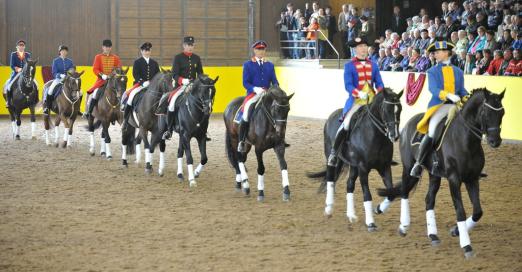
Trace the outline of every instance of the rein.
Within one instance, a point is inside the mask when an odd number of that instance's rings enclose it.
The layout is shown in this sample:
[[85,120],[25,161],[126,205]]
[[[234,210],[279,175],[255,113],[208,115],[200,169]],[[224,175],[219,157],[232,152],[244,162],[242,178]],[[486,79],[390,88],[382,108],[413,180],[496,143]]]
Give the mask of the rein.
[[[369,109],[368,99],[366,102],[367,102],[365,109],[366,109],[366,113],[369,115],[371,122],[383,135],[388,136],[388,130],[387,125],[391,124],[396,125],[396,120],[392,122],[387,122],[385,123],[380,120],[369,110]],[[396,105],[400,104],[400,102],[394,102],[388,101],[384,99],[382,103]],[[379,108],[382,109],[382,106]],[[381,110],[381,114],[382,116],[382,112]],[[381,115],[381,119],[383,119],[382,117]]]

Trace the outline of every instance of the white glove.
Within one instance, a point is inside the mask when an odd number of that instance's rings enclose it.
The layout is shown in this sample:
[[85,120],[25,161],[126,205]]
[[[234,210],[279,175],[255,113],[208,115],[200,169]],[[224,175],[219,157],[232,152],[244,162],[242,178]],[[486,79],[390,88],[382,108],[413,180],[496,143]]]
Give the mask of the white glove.
[[149,86],[150,84],[150,82],[148,81],[146,81],[142,83],[142,86],[145,88]]
[[185,78],[183,79],[182,80],[182,85],[188,85],[190,82],[190,80],[186,78]]
[[359,91],[358,95],[360,99],[365,100],[369,99],[368,98],[368,93],[363,91]]
[[446,96],[447,100],[449,100],[455,103],[459,102],[462,99],[459,96],[451,93],[448,93]]
[[265,90],[263,88],[259,87],[254,87],[253,90],[257,95],[258,93],[258,95],[263,93]]
[[108,78],[108,76],[104,74],[102,74],[101,77],[103,80],[107,80]]
[[65,74],[59,74],[59,78],[62,79],[66,78],[65,77]]

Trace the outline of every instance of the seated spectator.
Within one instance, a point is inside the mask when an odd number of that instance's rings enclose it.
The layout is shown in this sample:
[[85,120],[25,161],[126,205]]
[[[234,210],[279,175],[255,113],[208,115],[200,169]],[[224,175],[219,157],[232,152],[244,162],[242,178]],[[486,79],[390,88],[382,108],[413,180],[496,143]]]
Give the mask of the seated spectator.
[[400,44],[401,38],[400,40],[400,36],[398,34],[394,32],[393,34],[392,32],[392,42],[390,46],[393,49],[398,49]]
[[396,71],[397,67],[399,67],[401,60],[402,62],[403,57],[400,52],[398,48],[394,48],[393,50],[392,48],[392,56],[391,60],[389,64],[389,70],[386,71]]
[[503,52],[500,50],[495,50],[494,53],[494,57],[487,69],[485,75],[498,75],[500,70],[501,65],[503,61]]
[[407,49],[410,50],[411,50],[411,55],[409,58],[407,68],[406,66],[405,71],[416,71],[416,66],[420,58],[420,51],[419,49],[415,49],[411,47]]
[[477,32],[478,26],[473,16],[469,16],[467,20],[467,25],[465,29],[467,33],[471,33],[475,35]]
[[422,52],[424,52],[429,45],[430,43],[430,38],[428,35],[428,30],[424,29],[421,32],[421,40],[418,47],[421,51]]
[[413,24],[413,19],[411,18],[407,18],[406,22],[407,24],[406,32],[408,32],[409,33],[415,29],[415,26]]
[[512,51],[509,47],[508,49],[504,50],[503,55],[503,61],[501,65],[500,66],[498,74],[500,75],[504,75],[506,70],[508,67],[513,57]]
[[467,19],[470,15],[470,4],[466,1],[464,1],[463,6],[464,10],[460,16],[461,23],[460,21],[460,23],[463,28],[467,27]]
[[513,58],[510,62],[504,74],[504,75],[517,76],[522,76],[522,62],[519,49],[517,49],[513,51]]
[[478,28],[477,33],[478,31],[478,35],[475,39],[471,44],[469,49],[468,52],[473,54],[479,51],[483,50],[486,43],[486,37],[485,33],[486,31],[485,27],[482,27],[482,26]]
[[420,26],[421,22],[421,17],[417,16],[413,16],[415,17],[412,17],[412,30],[419,30],[419,31],[421,30],[419,26]]
[[[392,67],[392,71],[406,71],[408,66],[409,60],[409,55],[408,51],[410,51],[411,54],[411,50],[409,50],[406,48],[399,52],[402,58],[398,64],[398,65],[393,68]],[[398,51],[400,50],[398,49],[397,49]]]
[[368,47],[368,58],[373,62],[378,63],[379,58],[379,54],[376,51],[376,47],[372,45]]
[[422,39],[421,36],[421,31],[417,29],[415,30],[414,31],[414,38],[412,42],[413,44],[412,46],[415,48],[420,48],[420,44]]
[[458,40],[456,44],[455,50],[459,55],[461,51],[467,52],[469,41],[467,38],[466,32],[463,30],[459,30],[458,33]]
[[522,33],[518,33],[518,31],[513,29],[512,31],[511,29],[511,37],[513,38],[513,42],[511,46],[512,49],[518,49],[518,50],[522,49]]
[[440,18],[437,16],[434,21],[435,31],[435,35],[437,38],[441,38],[444,37],[445,39],[447,29],[445,24],[442,23]]
[[431,57],[431,55],[434,53],[431,53],[426,50],[425,50],[423,56],[419,58],[415,67],[415,71],[418,72],[425,72],[432,66]]
[[464,74],[471,74],[473,73],[475,69],[475,65],[474,56],[470,53],[466,53],[466,59],[465,63]]
[[399,42],[399,50],[402,52],[403,49],[407,49],[408,47],[412,46],[412,40],[409,36],[407,32],[403,32],[405,33],[402,33],[402,37],[400,41]]
[[467,53],[466,51],[462,51],[459,53],[457,53],[457,61],[455,65],[460,68],[460,69],[464,71],[466,62],[466,57]]
[[458,35],[459,34],[455,31],[451,33],[450,38],[451,44],[452,42],[455,46],[456,44],[457,43],[459,39]]
[[501,4],[497,2],[496,4],[491,3],[491,7],[490,10],[487,15],[487,21],[488,29],[493,30],[497,29],[498,25],[502,22],[502,9]]
[[478,12],[476,15],[476,19],[477,27],[481,27],[481,26],[487,29],[487,20],[485,14],[482,12]]
[[386,48],[390,46],[391,46],[392,40],[392,36],[391,38],[392,32],[390,29],[388,29],[385,31],[385,35],[384,40],[380,45],[381,48]]
[[385,48],[386,58],[383,63],[383,71],[389,71],[391,70],[390,65],[393,59],[392,51],[391,48]]
[[481,75],[485,73],[488,67],[492,60],[492,54],[490,50],[488,49],[482,50],[483,56],[478,62],[476,66],[476,73],[477,75]]
[[488,30],[486,33],[486,42],[484,46],[484,49],[488,49],[492,51],[495,51],[497,48],[497,43],[494,38],[495,36],[494,32],[492,30]]
[[447,16],[446,19],[446,32],[444,36],[445,39],[450,39],[452,33],[455,32],[456,32],[461,29],[461,27],[456,20],[453,20],[451,16]]
[[385,61],[387,58],[384,47],[383,48],[379,49],[379,58],[377,63],[380,71],[384,71],[385,66],[384,68]]
[[429,41],[428,44],[429,45],[437,41],[440,38],[437,38],[436,33],[436,31],[434,27],[430,27],[428,30]]
[[511,32],[509,29],[505,29],[502,37],[499,41],[500,47],[500,49],[504,50],[508,48],[511,48],[512,43],[513,45],[513,40],[511,36]]

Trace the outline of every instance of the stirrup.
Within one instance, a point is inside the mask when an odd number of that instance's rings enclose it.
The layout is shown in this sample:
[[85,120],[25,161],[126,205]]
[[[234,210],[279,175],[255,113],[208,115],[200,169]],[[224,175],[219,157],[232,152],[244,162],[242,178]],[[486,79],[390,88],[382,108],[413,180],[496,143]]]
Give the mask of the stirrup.
[[328,158],[327,165],[330,166],[336,166],[338,161],[337,159],[338,159],[336,155],[333,153],[331,153]]
[[417,162],[416,161],[410,172],[410,176],[414,177],[419,178],[422,176],[423,169],[421,164]]
[[242,153],[246,152],[246,145],[245,141],[240,141],[238,144],[238,152]]

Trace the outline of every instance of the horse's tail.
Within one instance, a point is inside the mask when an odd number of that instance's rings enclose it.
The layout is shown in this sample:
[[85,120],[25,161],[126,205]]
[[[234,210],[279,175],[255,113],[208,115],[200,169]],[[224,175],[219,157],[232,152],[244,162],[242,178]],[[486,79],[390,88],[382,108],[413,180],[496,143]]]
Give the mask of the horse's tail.
[[309,178],[316,179],[320,178],[324,178],[326,175],[326,169],[323,170],[318,172],[309,172],[305,175]]
[[234,167],[234,166],[236,162],[233,146],[232,148],[232,142],[231,137],[228,131],[228,129],[225,134],[226,134],[226,143],[225,145],[227,156],[228,159],[230,164]]
[[131,155],[135,154],[136,136],[135,129],[136,131],[135,127],[129,124],[128,123],[126,130],[127,128],[127,134],[128,134],[126,150],[128,155],[129,154]]
[[[317,179],[322,178],[321,184],[319,186],[317,190],[317,193],[324,193],[326,188],[326,179],[327,171],[325,168],[324,170],[317,172],[309,172],[306,174],[308,178]],[[339,177],[340,177],[343,171],[344,167],[343,163],[339,163],[335,168],[334,176],[333,181],[337,181]]]
[[[392,188],[391,189],[381,188],[377,189],[378,195],[382,197],[387,197],[391,199],[401,196],[402,192],[402,188],[404,185],[404,181],[400,181],[400,182],[394,184]],[[420,179],[415,179],[414,181],[412,178],[412,182],[407,183],[406,186],[406,192],[410,192],[415,189]]]

